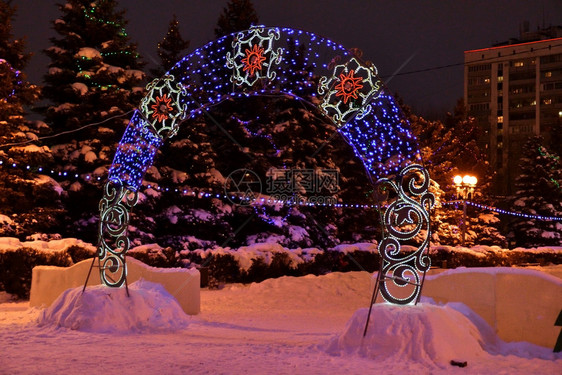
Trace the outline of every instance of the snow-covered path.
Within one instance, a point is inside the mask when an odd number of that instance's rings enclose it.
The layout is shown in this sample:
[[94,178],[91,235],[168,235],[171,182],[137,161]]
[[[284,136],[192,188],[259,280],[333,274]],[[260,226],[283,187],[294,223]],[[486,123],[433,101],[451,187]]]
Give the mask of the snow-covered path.
[[29,310],[26,303],[0,303],[0,373],[4,374],[96,374],[107,372],[130,374],[330,374],[397,373],[403,371],[422,373],[434,373],[527,374],[532,373],[555,374],[562,370],[562,355],[555,356],[547,349],[528,344],[512,346],[509,352],[520,351],[516,354],[491,355],[485,352],[478,361],[469,361],[467,368],[430,366],[415,362],[409,357],[373,360],[354,355],[332,356],[325,350],[330,339],[344,330],[346,324],[356,310],[367,306],[370,295],[370,275],[362,272],[354,272],[295,278],[285,277],[247,286],[231,285],[221,290],[202,290],[202,314],[192,318],[187,329],[169,333],[104,334],[75,331],[62,328],[38,327],[34,321],[39,314],[39,310]]

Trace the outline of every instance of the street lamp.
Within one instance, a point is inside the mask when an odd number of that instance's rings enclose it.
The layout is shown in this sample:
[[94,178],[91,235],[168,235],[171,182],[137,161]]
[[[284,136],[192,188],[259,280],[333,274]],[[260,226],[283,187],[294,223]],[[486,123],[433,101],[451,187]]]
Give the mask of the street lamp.
[[474,191],[476,185],[478,180],[475,176],[467,175],[463,176],[459,175],[456,175],[453,180],[456,187],[457,193],[457,199],[462,197],[463,207],[463,215],[461,229],[461,244],[463,247],[465,243],[466,229],[466,215],[467,207],[466,203],[467,199],[472,198]]

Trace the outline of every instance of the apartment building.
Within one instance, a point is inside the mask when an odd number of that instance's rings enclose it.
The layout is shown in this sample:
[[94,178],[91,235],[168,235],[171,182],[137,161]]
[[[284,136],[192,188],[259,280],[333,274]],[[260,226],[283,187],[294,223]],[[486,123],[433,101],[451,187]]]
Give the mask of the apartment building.
[[478,143],[487,151],[492,168],[496,171],[494,186],[496,194],[509,194],[513,192],[513,183],[518,173],[517,169],[523,145],[530,136],[541,135],[549,142],[552,126],[562,122],[562,27],[558,26],[529,32],[527,24],[520,33],[520,38],[497,44],[488,48],[464,51],[464,97],[469,116],[474,116],[482,132]]

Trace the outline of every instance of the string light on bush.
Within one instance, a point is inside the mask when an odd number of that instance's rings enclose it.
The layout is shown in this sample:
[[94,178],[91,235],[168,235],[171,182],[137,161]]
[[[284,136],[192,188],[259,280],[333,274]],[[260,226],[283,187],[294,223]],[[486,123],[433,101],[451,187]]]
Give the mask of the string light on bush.
[[7,67],[14,76],[15,80],[15,84],[12,84],[12,89],[6,97],[2,98],[3,101],[7,101],[7,100],[15,95],[16,89],[17,87],[21,86],[23,82],[21,76],[21,72],[18,70],[13,68],[11,64],[4,59],[0,59],[0,65]]
[[[551,154],[548,153],[544,146],[539,146],[538,149],[540,155],[549,159],[555,163],[552,165],[552,169],[554,169],[560,166],[560,156]],[[551,177],[550,176],[550,180],[552,184],[553,184],[559,189],[561,188],[560,184],[555,178]]]
[[[90,8],[86,8],[86,6],[83,10],[83,13],[86,19],[90,21],[109,25],[116,27],[121,30],[120,31],[120,35],[124,37],[127,37],[128,35],[124,27],[116,22],[104,20],[99,18],[94,15],[96,11],[97,7],[97,4],[93,3],[92,3]],[[98,3],[100,3],[104,2],[104,0],[99,0]]]

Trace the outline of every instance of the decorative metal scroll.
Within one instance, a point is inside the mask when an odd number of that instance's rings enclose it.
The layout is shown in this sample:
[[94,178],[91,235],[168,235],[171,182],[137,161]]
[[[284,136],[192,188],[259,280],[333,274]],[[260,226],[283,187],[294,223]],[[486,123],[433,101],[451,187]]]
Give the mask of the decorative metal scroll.
[[[378,247],[381,258],[381,265],[378,277],[378,287],[383,298],[388,302],[396,304],[408,304],[417,301],[422,288],[423,279],[420,280],[420,272],[424,274],[430,268],[430,259],[425,253],[429,245],[430,227],[430,220],[428,210],[434,205],[435,201],[433,194],[429,192],[430,178],[427,170],[420,165],[412,164],[403,169],[394,179],[382,178],[377,181],[378,192],[387,198],[396,193],[396,198],[388,206],[383,214],[384,236]],[[413,252],[402,252],[401,243],[412,239],[417,236],[423,236],[423,240]],[[401,293],[392,290],[392,287],[400,289]],[[405,293],[403,288],[408,288]]]
[[[398,196],[384,214],[385,236],[379,250],[382,257],[380,286],[382,295],[387,301],[403,304],[415,300],[422,288],[418,271],[425,271],[429,266],[429,259],[422,255],[428,244],[429,232],[429,218],[426,211],[433,203],[433,197],[427,191],[430,177],[420,165],[406,166],[414,160],[420,160],[416,139],[394,99],[383,86],[373,65],[361,61],[359,56],[341,45],[313,33],[287,28],[269,28],[258,26],[208,43],[182,58],[165,76],[150,83],[147,87],[148,92],[133,115],[116,151],[100,206],[99,242],[98,249],[102,281],[105,285],[119,287],[126,282],[125,254],[129,248],[127,233],[131,210],[135,203],[147,169],[152,165],[158,151],[165,141],[175,135],[182,121],[226,100],[252,95],[284,94],[296,99],[308,97],[315,91],[321,95],[314,102],[330,118],[374,179],[389,174],[400,174],[397,179],[380,179],[377,184],[382,191],[394,191],[393,197]],[[413,254],[402,254],[399,246],[410,238],[424,233],[428,236]],[[395,296],[387,285],[394,284],[403,287],[415,285],[415,291],[405,297]],[[320,77],[318,84],[314,77]]]
[[263,25],[252,28],[246,32],[239,32],[232,43],[233,53],[228,52],[226,56],[226,64],[228,68],[233,69],[231,81],[239,86],[243,85],[252,86],[261,78],[266,78],[272,81],[276,76],[276,72],[272,70],[273,66],[279,64],[282,58],[283,48],[274,49],[273,42],[280,39],[280,31],[276,28],[270,28],[264,29]]
[[366,66],[362,64],[355,58],[351,58],[347,63],[334,66],[331,77],[324,76],[320,78],[318,89],[318,93],[324,96],[320,107],[333,122],[339,127],[343,126],[354,117],[361,119],[367,115],[371,110],[371,106],[370,102],[380,94],[381,90],[381,83],[377,76],[377,69],[373,66]]
[[172,137],[177,133],[180,121],[186,118],[186,113],[185,104],[183,104],[181,99],[187,95],[186,88],[179,83],[174,83],[175,79],[173,75],[166,75],[163,77],[152,81],[147,87],[148,92],[141,102],[140,109],[144,117],[149,123],[157,134],[162,138],[167,138]]
[[125,254],[129,249],[130,243],[127,232],[130,216],[130,210],[136,204],[138,197],[137,193],[123,187],[122,182],[117,180],[109,180],[105,186],[104,196],[100,202],[100,221],[98,237],[98,256],[100,260],[100,272],[102,283],[107,286],[120,287],[126,282],[127,270],[125,260]]

